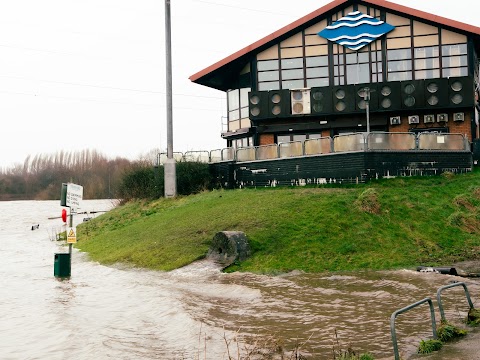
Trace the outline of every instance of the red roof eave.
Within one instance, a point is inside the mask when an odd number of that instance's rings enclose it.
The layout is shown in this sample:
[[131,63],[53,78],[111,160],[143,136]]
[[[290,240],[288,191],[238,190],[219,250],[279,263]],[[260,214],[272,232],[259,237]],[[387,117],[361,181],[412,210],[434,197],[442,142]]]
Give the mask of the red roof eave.
[[[249,53],[254,51],[304,24],[313,19],[350,0],[335,0],[312,12],[290,24],[285,26],[269,35],[240,50],[196,73],[190,76],[189,79],[194,82],[211,73]],[[409,15],[434,22],[443,25],[470,33],[480,35],[480,28],[472,25],[449,19],[436,15],[397,4],[384,0],[361,0],[361,2],[373,5],[397,12]]]
[[433,14],[394,3],[384,0],[361,0],[365,3],[367,3],[381,7],[398,12],[403,13],[419,18],[427,20],[443,25],[474,34],[480,35],[480,27],[474,26]]

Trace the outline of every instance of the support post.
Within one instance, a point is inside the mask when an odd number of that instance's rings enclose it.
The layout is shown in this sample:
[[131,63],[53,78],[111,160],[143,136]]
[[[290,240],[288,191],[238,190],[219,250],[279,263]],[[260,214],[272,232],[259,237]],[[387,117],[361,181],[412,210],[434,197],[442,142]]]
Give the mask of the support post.
[[367,139],[370,132],[370,115],[369,106],[370,94],[370,90],[367,86],[367,88],[365,88],[366,92],[365,98],[366,104],[366,117],[367,135]]
[[164,181],[165,183],[165,197],[167,198],[176,197],[177,193],[176,188],[176,165],[173,156],[173,112],[172,89],[172,67],[171,44],[171,21],[170,0],[165,0],[165,30],[166,64],[166,95],[167,117],[167,160],[164,165],[165,171]]
[[[73,245],[71,242],[69,245],[69,254],[70,258],[69,267],[69,274],[71,274],[71,267],[72,259]],[[73,226],[73,211],[71,207],[70,208],[69,225],[70,228],[74,227]],[[68,234],[67,235],[68,237]]]

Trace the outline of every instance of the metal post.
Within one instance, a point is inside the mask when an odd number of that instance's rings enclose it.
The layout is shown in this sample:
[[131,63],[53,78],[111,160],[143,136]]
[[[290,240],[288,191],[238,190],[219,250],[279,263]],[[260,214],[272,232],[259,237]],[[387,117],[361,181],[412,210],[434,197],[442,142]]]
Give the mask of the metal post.
[[[73,226],[73,215],[72,208],[70,208],[69,225],[70,228],[74,227]],[[69,252],[71,256],[72,253],[72,245],[70,242],[69,247]]]
[[462,286],[464,289],[467,301],[468,301],[469,309],[470,310],[474,308],[474,306],[470,296],[469,292],[465,283],[461,282],[457,283],[446,285],[442,287],[437,290],[437,301],[439,308],[441,316],[441,321],[446,321],[445,313],[444,310],[441,298],[441,292],[446,289],[459,286]]
[[[69,264],[69,277],[71,274],[72,254],[73,250],[73,245],[71,242],[69,245],[69,255],[70,259]],[[70,208],[69,225],[70,228],[74,227],[73,226],[73,211],[71,207]],[[68,237],[68,234],[67,235]]]
[[366,108],[367,134],[367,139],[370,132],[370,123],[369,108],[370,92],[370,88],[368,87],[365,88],[365,93],[364,97],[366,104]]
[[165,190],[165,198],[176,197],[176,167],[175,160],[173,157],[173,127],[172,82],[172,67],[171,44],[171,23],[170,0],[165,0],[165,30],[166,64],[166,96],[167,118],[167,159],[164,164],[165,174],[164,180]]
[[365,149],[368,149],[368,140],[370,132],[370,120],[369,107],[370,95],[371,91],[369,87],[365,87],[359,91],[358,94],[361,98],[362,97],[365,102],[366,118],[366,128],[367,126],[365,140],[364,138]]
[[436,324],[435,318],[435,314],[432,300],[430,298],[426,298],[422,300],[401,309],[396,311],[391,315],[390,324],[392,341],[393,345],[394,355],[395,360],[400,360],[400,355],[399,355],[397,339],[396,334],[395,324],[395,320],[397,316],[422,304],[427,302],[429,304],[432,330],[433,339],[437,339]]

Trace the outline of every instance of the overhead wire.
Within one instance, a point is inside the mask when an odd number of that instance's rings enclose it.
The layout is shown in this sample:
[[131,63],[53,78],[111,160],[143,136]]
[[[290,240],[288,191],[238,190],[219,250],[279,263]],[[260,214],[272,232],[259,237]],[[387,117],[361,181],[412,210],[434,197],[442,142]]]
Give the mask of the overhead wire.
[[[142,103],[135,103],[118,101],[108,100],[102,100],[90,98],[72,97],[38,94],[34,93],[20,92],[0,90],[0,93],[15,95],[20,95],[27,96],[48,98],[66,100],[70,100],[82,102],[88,102],[109,103],[125,105],[142,106],[153,107],[157,107],[164,108],[166,105],[151,103],[152,104]],[[182,110],[194,110],[205,111],[218,112],[218,109],[210,108],[198,108],[192,107],[174,106],[175,109]]]
[[[35,81],[49,83],[75,86],[96,88],[105,89],[110,89],[115,90],[136,92],[145,93],[162,94],[166,93],[163,91],[150,90],[140,89],[127,88],[108,86],[90,84],[86,84],[71,82],[51,80],[30,78],[28,77],[23,77],[7,75],[0,75],[0,77],[5,78],[9,78],[21,80],[31,81]],[[175,93],[172,95],[180,96],[201,98],[224,99],[224,97],[216,96],[197,95],[187,94]]]
[[239,6],[230,5],[214,2],[203,0],[192,0],[190,1],[196,2],[214,5],[231,8],[249,11],[251,12],[266,13],[275,15],[290,16],[292,15],[290,14],[274,12],[267,10],[261,10],[249,8],[247,8]]

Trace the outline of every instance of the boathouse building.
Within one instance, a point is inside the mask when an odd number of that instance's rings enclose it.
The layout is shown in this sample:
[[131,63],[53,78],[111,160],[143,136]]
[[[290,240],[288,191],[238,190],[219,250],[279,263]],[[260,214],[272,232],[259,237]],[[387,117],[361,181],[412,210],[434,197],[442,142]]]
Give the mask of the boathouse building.
[[374,177],[440,173],[444,171],[462,172],[471,170],[478,152],[479,126],[479,82],[480,28],[382,0],[336,0],[328,4],[191,76],[190,81],[226,92],[228,108],[228,127],[221,135],[226,141],[226,147],[209,156],[224,182],[233,186],[250,185],[272,185],[284,183],[320,183],[328,181],[364,181]]

